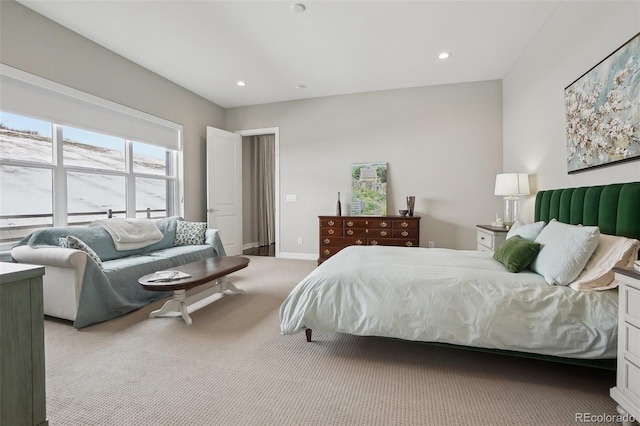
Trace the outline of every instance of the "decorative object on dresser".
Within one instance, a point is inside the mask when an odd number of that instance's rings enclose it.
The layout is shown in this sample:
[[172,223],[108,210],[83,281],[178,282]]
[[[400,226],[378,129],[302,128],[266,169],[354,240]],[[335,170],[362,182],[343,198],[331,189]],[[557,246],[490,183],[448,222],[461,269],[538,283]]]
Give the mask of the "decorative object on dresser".
[[338,197],[336,207],[336,216],[340,216],[342,215],[341,204],[340,196],[340,192],[338,192]]
[[610,395],[618,404],[618,411],[623,417],[622,425],[630,425],[634,424],[629,417],[640,419],[640,272],[636,272],[633,268],[614,267],[615,279],[619,284],[619,310],[617,370],[616,386],[610,390]]
[[575,173],[587,169],[640,158],[640,107],[637,101],[640,82],[640,62],[637,57],[640,50],[640,32],[564,89],[565,105],[568,173]]
[[508,231],[505,227],[497,227],[489,225],[477,225],[477,250],[484,252],[494,253],[501,244],[505,242]]
[[519,217],[518,207],[520,195],[530,195],[528,174],[524,173],[504,173],[496,175],[495,188],[495,195],[504,196],[504,217],[502,220],[503,225],[509,228]]
[[319,216],[320,238],[318,264],[322,263],[345,247],[353,245],[373,245],[419,247],[420,221],[420,216],[407,217],[397,216],[370,216],[366,217],[336,216]]
[[415,196],[407,196],[407,206],[408,214],[409,216],[413,216],[414,212],[415,202]]

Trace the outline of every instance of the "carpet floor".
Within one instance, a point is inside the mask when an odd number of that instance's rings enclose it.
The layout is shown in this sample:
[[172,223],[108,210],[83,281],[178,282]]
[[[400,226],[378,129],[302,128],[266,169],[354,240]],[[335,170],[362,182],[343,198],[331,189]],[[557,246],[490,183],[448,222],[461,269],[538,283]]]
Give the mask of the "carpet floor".
[[47,413],[51,426],[80,425],[198,425],[550,425],[574,425],[589,417],[591,424],[614,424],[615,405],[608,392],[615,383],[615,372],[396,340],[314,331],[314,342],[306,343],[303,333],[292,336],[279,335],[278,308],[291,289],[315,267],[315,262],[252,256],[250,266],[229,276],[247,294],[226,296],[192,314],[193,324],[187,327],[181,318],[147,318],[150,311],[161,307],[163,300],[123,317],[77,331],[66,322],[47,318],[45,326]]

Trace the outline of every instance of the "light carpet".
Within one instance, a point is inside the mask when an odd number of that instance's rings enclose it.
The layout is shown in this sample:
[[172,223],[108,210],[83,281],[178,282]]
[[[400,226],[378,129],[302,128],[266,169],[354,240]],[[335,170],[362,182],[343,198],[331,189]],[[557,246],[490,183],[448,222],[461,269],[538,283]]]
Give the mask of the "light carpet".
[[314,331],[314,342],[306,343],[304,333],[285,337],[279,334],[278,308],[291,289],[315,267],[315,262],[250,256],[249,267],[230,276],[231,281],[248,293],[227,296],[193,313],[193,325],[187,327],[181,318],[147,318],[149,312],[162,306],[162,300],[126,316],[80,330],[75,330],[66,322],[50,319],[45,320],[47,411],[51,426],[78,425],[409,425],[576,425],[576,416],[585,413],[603,418],[616,415],[615,403],[608,395],[616,380],[613,372],[396,340]]

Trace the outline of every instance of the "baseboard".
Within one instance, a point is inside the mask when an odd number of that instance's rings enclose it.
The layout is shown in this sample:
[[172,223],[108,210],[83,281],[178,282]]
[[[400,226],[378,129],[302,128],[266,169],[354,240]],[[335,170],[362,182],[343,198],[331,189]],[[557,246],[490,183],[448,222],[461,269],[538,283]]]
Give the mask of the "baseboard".
[[245,250],[260,247],[260,246],[259,242],[250,242],[252,243],[243,244],[243,250]]
[[318,254],[306,253],[280,252],[278,256],[280,258],[290,259],[303,260],[317,260],[318,258]]

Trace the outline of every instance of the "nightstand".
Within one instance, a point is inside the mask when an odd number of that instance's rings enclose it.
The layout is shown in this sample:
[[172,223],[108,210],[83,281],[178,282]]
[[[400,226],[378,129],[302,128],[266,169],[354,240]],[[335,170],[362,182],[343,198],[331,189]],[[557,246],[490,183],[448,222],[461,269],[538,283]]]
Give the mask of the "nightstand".
[[477,250],[480,251],[494,253],[497,248],[506,240],[506,236],[508,232],[508,229],[501,227],[496,227],[489,225],[477,225]]
[[[610,395],[618,404],[618,412],[625,417],[632,416],[636,419],[640,418],[640,273],[631,268],[624,268],[614,267],[615,279],[619,285],[617,367],[616,386],[610,390]],[[630,425],[635,424],[623,418],[623,425]]]

